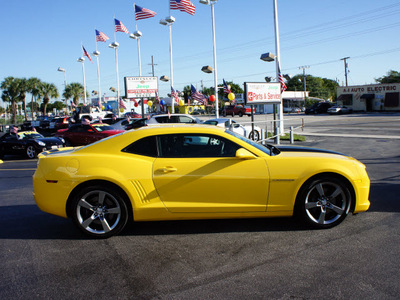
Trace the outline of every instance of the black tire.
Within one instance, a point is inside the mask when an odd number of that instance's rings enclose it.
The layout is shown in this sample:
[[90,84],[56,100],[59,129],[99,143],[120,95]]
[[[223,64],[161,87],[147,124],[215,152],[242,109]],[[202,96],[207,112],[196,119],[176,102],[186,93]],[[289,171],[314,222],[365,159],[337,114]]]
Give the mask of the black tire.
[[36,158],[38,153],[37,152],[37,151],[33,145],[27,145],[27,147],[25,149],[25,153],[27,157],[27,158],[32,159]]
[[249,137],[249,139],[256,141],[260,140],[260,134],[257,130],[253,130],[255,131],[250,132]]
[[72,200],[71,215],[74,222],[80,230],[89,236],[97,238],[107,238],[117,234],[124,228],[128,220],[128,213],[127,206],[122,195],[117,190],[104,186],[96,185],[84,188],[77,193]]
[[352,202],[350,190],[344,181],[335,177],[325,175],[307,182],[302,188],[297,199],[295,213],[307,224],[315,228],[330,228],[335,226],[342,222],[346,218]]
[[243,117],[243,113],[240,111],[238,114],[239,117]]

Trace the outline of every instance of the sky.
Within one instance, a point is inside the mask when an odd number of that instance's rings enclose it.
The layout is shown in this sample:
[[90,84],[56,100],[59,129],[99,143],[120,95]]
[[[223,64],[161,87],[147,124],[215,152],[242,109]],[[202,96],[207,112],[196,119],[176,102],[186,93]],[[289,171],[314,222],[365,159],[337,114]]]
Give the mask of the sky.
[[[83,83],[82,63],[78,63],[77,59],[82,56],[81,43],[90,54],[96,50],[95,28],[111,38],[106,43],[97,42],[101,79],[101,90],[108,96],[116,96],[108,88],[117,86],[115,52],[107,46],[115,39],[120,45],[118,51],[118,65],[121,96],[125,94],[123,77],[139,75],[137,42],[124,33],[118,32],[114,34],[114,17],[119,20],[132,32],[137,29],[143,33],[140,43],[142,76],[152,76],[151,58],[154,58],[155,76],[170,75],[169,31],[167,26],[160,25],[159,20],[171,15],[176,19],[172,27],[174,86],[178,91],[191,84],[200,89],[202,82],[205,87],[214,86],[214,76],[200,71],[203,66],[214,66],[213,53],[211,7],[192,0],[196,8],[195,16],[176,10],[169,11],[169,0],[137,0],[135,4],[157,12],[155,17],[135,22],[133,1],[123,0],[62,0],[18,1],[0,0],[2,9],[0,24],[3,45],[0,49],[0,83],[6,77],[37,77],[43,81],[56,84],[61,94],[64,89],[64,74],[57,71],[58,67],[65,68],[67,84],[74,82]],[[391,70],[399,71],[400,39],[400,1],[388,0],[375,1],[371,0],[326,0],[322,1],[308,0],[277,0],[280,44],[281,73],[295,75],[304,72],[300,67],[306,66],[306,74],[336,80],[343,86],[345,80],[344,57],[348,57],[348,85],[375,84],[375,79],[385,75]],[[215,5],[215,19],[218,84],[224,79],[241,85],[245,82],[263,82],[266,76],[275,77],[275,64],[261,61],[260,57],[262,53],[270,52],[275,53],[275,38],[273,8],[273,0],[219,0]],[[87,91],[98,90],[97,63],[92,54],[93,63],[85,59],[85,74]],[[170,83],[158,81],[159,95],[164,98],[170,91]]]

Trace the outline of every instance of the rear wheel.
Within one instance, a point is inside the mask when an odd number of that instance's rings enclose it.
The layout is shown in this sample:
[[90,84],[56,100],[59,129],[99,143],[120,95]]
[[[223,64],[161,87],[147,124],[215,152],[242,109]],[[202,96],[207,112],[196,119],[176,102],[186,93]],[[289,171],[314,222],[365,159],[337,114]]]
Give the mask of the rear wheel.
[[32,145],[28,145],[26,148],[26,156],[30,159],[32,159],[36,157],[37,156],[37,152],[34,146]]
[[328,228],[336,226],[343,221],[349,212],[351,201],[351,194],[347,185],[341,180],[335,177],[324,176],[308,182],[301,190],[297,202],[297,213],[306,223],[316,228]]
[[98,238],[106,238],[118,234],[125,226],[128,220],[128,213],[127,206],[121,194],[117,191],[106,186],[96,186],[83,188],[74,198],[72,204],[72,219],[81,231],[90,236]]
[[238,115],[239,117],[243,117],[243,112],[239,111]]

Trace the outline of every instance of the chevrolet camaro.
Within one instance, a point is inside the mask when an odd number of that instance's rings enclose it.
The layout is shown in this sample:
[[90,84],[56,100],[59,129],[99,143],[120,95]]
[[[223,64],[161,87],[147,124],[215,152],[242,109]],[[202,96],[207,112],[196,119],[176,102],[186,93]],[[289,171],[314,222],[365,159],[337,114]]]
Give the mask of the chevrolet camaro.
[[48,213],[72,219],[80,230],[92,237],[105,238],[119,233],[129,220],[140,221],[198,219],[277,217],[297,215],[299,219],[312,227],[329,228],[341,223],[349,212],[358,213],[369,209],[369,193],[370,183],[365,166],[354,158],[332,151],[302,147],[261,145],[233,132],[216,126],[196,125],[170,125],[144,126],[134,131],[127,131],[84,147],[57,149],[44,152],[39,155],[38,166],[33,176],[34,198],[40,209]]

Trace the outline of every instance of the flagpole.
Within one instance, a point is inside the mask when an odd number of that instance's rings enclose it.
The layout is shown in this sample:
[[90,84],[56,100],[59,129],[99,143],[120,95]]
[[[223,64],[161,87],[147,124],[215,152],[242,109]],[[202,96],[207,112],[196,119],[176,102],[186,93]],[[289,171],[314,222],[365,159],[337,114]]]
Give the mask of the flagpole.
[[99,109],[101,109],[101,105],[102,101],[101,96],[101,84],[100,75],[99,58],[100,52],[98,50],[98,46],[96,36],[95,34],[96,51],[94,52],[93,53],[94,56],[96,56],[97,63],[97,67],[98,83],[98,96],[99,100],[98,101]]
[[[276,79],[278,83],[279,81],[280,65],[280,49],[279,32],[278,19],[277,0],[273,0],[274,16],[275,37],[276,55]],[[282,92],[280,98],[280,103],[278,106],[278,117],[279,133],[280,135],[284,133],[283,111],[282,100]]]
[[216,118],[219,118],[219,109],[218,90],[217,71],[217,65],[216,46],[215,27],[215,23],[214,8],[215,2],[211,2],[211,6],[212,24],[213,46],[214,67],[214,78],[215,98],[215,104]]

